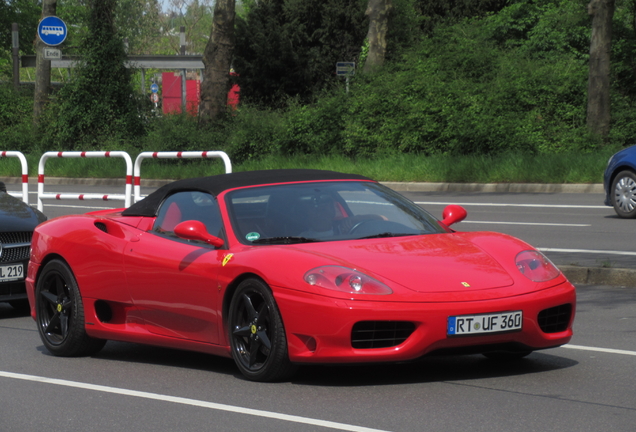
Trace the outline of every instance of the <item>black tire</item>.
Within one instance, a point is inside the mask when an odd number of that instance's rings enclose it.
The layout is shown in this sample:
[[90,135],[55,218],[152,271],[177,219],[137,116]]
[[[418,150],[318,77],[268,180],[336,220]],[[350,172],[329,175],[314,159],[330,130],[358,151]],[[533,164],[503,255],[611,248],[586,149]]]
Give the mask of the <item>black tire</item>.
[[272,294],[268,286],[259,279],[248,279],[240,283],[231,300],[228,319],[228,327],[231,350],[233,358],[242,374],[249,380],[263,382],[280,381],[290,377],[295,371],[296,367],[289,361],[286,336],[281,316]]
[[105,345],[106,341],[90,337],[86,334],[83,304],[79,289],[73,273],[66,263],[60,260],[53,260],[46,264],[37,280],[35,296],[36,306],[36,320],[40,336],[45,346],[53,355],[66,357],[85,356],[95,354]]
[[611,202],[618,216],[622,218],[636,218],[636,174],[631,171],[626,170],[618,173],[614,179],[611,186]]
[[512,361],[520,359],[525,357],[531,354],[533,350],[528,350],[524,351],[499,351],[489,352],[482,354],[486,357],[491,360],[500,361]]

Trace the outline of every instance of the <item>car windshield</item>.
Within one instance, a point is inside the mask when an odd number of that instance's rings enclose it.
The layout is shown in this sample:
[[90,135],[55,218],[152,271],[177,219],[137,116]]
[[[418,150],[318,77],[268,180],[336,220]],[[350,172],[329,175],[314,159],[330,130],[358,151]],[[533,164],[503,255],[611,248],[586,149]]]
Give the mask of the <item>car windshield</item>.
[[339,182],[322,182],[268,186],[239,189],[228,193],[226,201],[233,229],[239,240],[245,244],[285,244],[387,237],[409,236],[445,232],[434,217],[403,196],[378,183],[359,181],[343,181]]

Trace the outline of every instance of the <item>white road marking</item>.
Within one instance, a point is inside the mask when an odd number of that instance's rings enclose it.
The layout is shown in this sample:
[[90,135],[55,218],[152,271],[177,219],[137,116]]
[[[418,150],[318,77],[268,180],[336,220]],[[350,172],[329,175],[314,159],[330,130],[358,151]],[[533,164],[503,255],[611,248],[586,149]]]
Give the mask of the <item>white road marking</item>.
[[96,391],[168,402],[181,404],[216,410],[261,417],[328,428],[332,429],[355,432],[388,432],[382,430],[334,422],[272,412],[204,401],[193,399],[164,395],[160,394],[85,383],[37,376],[0,371],[0,377],[50,384]]
[[560,347],[565,348],[572,349],[588,351],[601,352],[615,354],[620,354],[627,355],[636,356],[636,351],[622,350],[605,348],[601,348],[575,345],[567,344]]
[[519,225],[542,226],[550,226],[571,227],[590,227],[592,224],[576,224],[554,223],[542,223],[520,222],[511,222],[489,221],[481,221],[465,220],[460,223],[464,224],[468,223],[477,224],[494,224],[515,225]]
[[549,248],[543,248],[539,247],[537,249],[543,252],[551,252],[574,253],[580,253],[603,254],[620,255],[631,256],[636,256],[636,252],[624,251],[599,250],[574,249]]
[[472,206],[480,206],[503,207],[520,207],[543,208],[550,208],[595,209],[611,209],[611,207],[595,205],[569,205],[547,204],[525,204],[503,203],[468,203],[446,202],[439,202],[435,201],[427,202],[418,201],[414,203],[420,205],[449,205]]

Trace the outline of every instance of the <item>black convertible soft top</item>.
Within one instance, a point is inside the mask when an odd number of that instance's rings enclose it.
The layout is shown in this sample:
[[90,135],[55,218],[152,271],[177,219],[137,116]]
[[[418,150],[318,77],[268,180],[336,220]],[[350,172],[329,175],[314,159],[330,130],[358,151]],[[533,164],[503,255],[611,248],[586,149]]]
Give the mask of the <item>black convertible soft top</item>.
[[292,182],[331,180],[370,180],[369,178],[359,175],[323,170],[297,169],[280,169],[276,170],[266,170],[250,171],[179,180],[163,186],[143,199],[123,211],[122,216],[146,216],[151,217],[156,215],[158,208],[165,198],[177,192],[186,191],[197,191],[206,192],[216,196],[226,190],[240,187]]

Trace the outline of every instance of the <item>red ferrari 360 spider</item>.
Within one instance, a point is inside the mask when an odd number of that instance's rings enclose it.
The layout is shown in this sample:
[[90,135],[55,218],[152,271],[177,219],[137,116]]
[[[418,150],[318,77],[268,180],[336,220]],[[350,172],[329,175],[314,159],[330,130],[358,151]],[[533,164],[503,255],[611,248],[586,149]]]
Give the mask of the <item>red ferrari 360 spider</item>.
[[74,356],[94,354],[109,340],[128,341],[204,352],[233,358],[241,372],[250,380],[269,381],[289,378],[297,365],[312,363],[406,362],[433,353],[453,354],[482,353],[489,357],[520,358],[535,350],[559,346],[570,341],[575,310],[575,289],[545,256],[519,239],[493,232],[458,232],[448,227],[467,216],[460,206],[448,206],[441,222],[399,194],[363,176],[316,170],[274,170],[236,173],[174,181],[128,208],[55,218],[35,228],[26,283],[32,312],[45,347],[56,356]]

